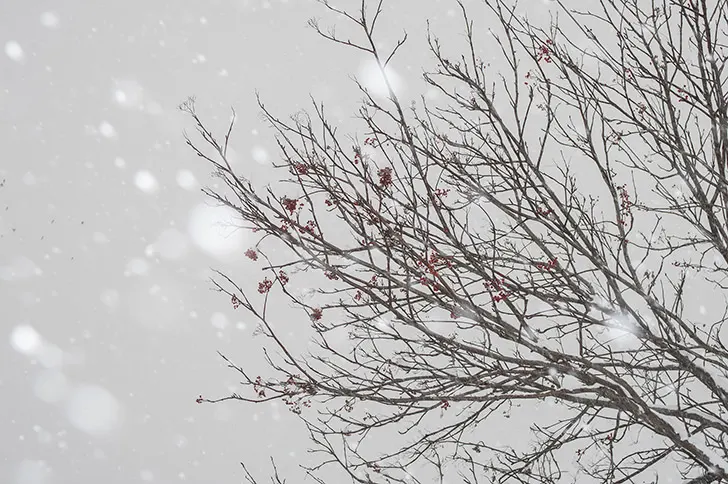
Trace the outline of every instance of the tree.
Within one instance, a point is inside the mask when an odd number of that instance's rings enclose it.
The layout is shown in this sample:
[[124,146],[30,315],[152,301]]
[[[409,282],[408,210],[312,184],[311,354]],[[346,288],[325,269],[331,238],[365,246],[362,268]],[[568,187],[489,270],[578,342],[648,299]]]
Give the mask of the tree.
[[[428,25],[427,41],[437,66],[422,77],[446,102],[423,99],[409,108],[388,82],[389,98],[383,102],[358,85],[365,98],[357,117],[366,133],[351,143],[341,136],[315,100],[313,116],[301,113],[283,122],[257,101],[277,135],[287,185],[260,191],[231,167],[226,154],[235,118],[219,142],[198,115],[192,98],[181,107],[192,116],[204,143],[186,142],[213,167],[226,189],[204,191],[215,200],[236,210],[260,238],[245,254],[266,273],[254,295],[221,271],[215,286],[257,319],[279,357],[269,356],[267,373],[261,377],[225,359],[243,377],[247,392],[199,402],[282,400],[305,421],[313,443],[327,455],[325,464],[339,465],[357,483],[418,482],[407,470],[417,463],[429,463],[441,479],[455,471],[464,482],[567,482],[640,483],[681,476],[690,483],[728,482],[728,352],[724,330],[728,267],[728,99],[725,92],[727,1],[601,0],[586,12],[555,2],[563,23],[553,19],[544,28],[516,14],[507,0],[483,0],[499,27],[481,38],[463,5],[459,4],[466,35],[462,53],[450,58]],[[391,52],[379,50],[374,35],[383,13],[382,1],[351,12],[321,3],[360,31],[362,41],[346,40],[312,20],[309,24],[325,39],[371,55],[383,71],[406,41],[406,33]],[[294,353],[269,318],[269,298],[285,298],[310,319],[318,347],[311,355]],[[517,414],[531,425],[529,446],[496,445],[487,425]],[[309,299],[293,290],[297,270],[327,282]],[[366,445],[373,434],[401,430],[372,453]],[[484,52],[498,54],[507,67],[499,72],[483,59]],[[533,411],[551,402],[550,412]],[[272,246],[286,248],[268,256]]]

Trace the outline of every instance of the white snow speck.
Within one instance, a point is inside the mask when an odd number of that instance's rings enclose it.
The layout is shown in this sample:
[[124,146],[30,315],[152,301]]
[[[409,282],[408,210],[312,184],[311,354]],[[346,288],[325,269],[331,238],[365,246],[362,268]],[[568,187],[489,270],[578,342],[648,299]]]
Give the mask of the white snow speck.
[[194,208],[190,213],[188,229],[193,242],[203,251],[214,257],[222,259],[229,259],[242,255],[242,248],[246,239],[245,234],[239,226],[237,214],[232,209],[222,206],[213,206],[202,204]]
[[140,479],[146,482],[150,482],[154,480],[154,476],[152,472],[147,469],[145,469],[140,472]]
[[68,384],[67,379],[64,374],[57,370],[45,370],[35,379],[33,390],[36,397],[47,403],[56,403],[62,401],[66,396],[68,392]]
[[159,185],[156,179],[152,173],[146,170],[140,170],[135,174],[134,181],[135,185],[142,191],[149,194],[155,193],[159,189]]
[[118,168],[124,168],[126,165],[126,163],[124,159],[120,157],[116,157],[114,161],[115,166]]
[[37,331],[29,325],[25,324],[14,327],[10,337],[11,344],[15,350],[25,355],[32,355],[36,354],[42,345],[41,337]]
[[40,23],[45,27],[50,28],[54,28],[58,27],[59,23],[59,19],[57,14],[52,12],[48,11],[41,14],[40,19]]
[[114,127],[108,122],[104,121],[100,123],[99,128],[99,133],[103,136],[107,138],[112,138],[116,136],[116,131]]
[[178,171],[176,176],[176,180],[179,186],[184,189],[188,190],[192,190],[197,187],[197,182],[195,177],[193,173],[189,170],[184,169]]
[[178,259],[186,255],[188,250],[188,241],[187,236],[175,228],[171,228],[163,231],[152,245],[152,251],[155,253],[159,253],[163,258],[171,260]]
[[387,84],[387,80],[395,94],[399,94],[404,85],[399,75],[388,65],[382,74],[382,70],[376,60],[369,60],[361,64],[359,71],[362,84],[369,92],[376,96],[383,97],[389,97],[389,90]]
[[101,387],[93,385],[80,385],[72,394],[67,403],[66,410],[67,416],[70,421],[77,429],[94,436],[107,434],[114,430],[120,422],[121,414],[121,407],[115,397],[107,390]]
[[251,155],[256,162],[260,164],[265,164],[268,162],[269,158],[267,151],[263,147],[259,146],[255,146],[251,151]]
[[22,62],[25,57],[22,47],[15,41],[8,41],[5,45],[5,52],[8,57],[12,60],[16,62]]

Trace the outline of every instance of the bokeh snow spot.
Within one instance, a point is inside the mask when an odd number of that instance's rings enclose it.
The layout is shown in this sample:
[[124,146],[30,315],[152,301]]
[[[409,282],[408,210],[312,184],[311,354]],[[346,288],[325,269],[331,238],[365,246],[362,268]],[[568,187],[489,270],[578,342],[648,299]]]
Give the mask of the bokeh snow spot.
[[380,330],[386,330],[390,328],[392,326],[391,322],[386,319],[382,317],[378,317],[377,319],[376,317],[376,323]]
[[141,258],[133,258],[128,261],[124,274],[125,276],[134,275],[146,275],[149,270],[149,265],[147,261]]
[[40,17],[40,22],[42,26],[49,28],[54,28],[58,27],[59,23],[60,23],[58,15],[51,11],[47,11],[42,13]]
[[135,174],[134,181],[135,185],[142,191],[149,194],[155,193],[159,189],[159,185],[156,179],[152,173],[147,170],[140,170]]
[[14,41],[8,41],[5,45],[5,52],[8,57],[12,60],[16,62],[21,62],[24,60],[25,56],[24,52],[22,48],[18,42]]
[[401,77],[388,65],[384,70],[384,75],[376,60],[367,60],[360,65],[359,74],[360,81],[365,88],[372,94],[379,97],[389,97],[389,90],[387,84],[387,80],[395,94],[399,95],[404,87]]
[[223,330],[227,328],[229,324],[229,322],[225,314],[219,312],[215,312],[211,317],[211,322],[212,326],[219,330]]
[[606,323],[608,324],[607,335],[610,341],[614,343],[617,347],[624,348],[635,345],[639,342],[638,336],[642,331],[637,322],[631,314],[623,314],[619,312],[614,312]]
[[266,164],[269,160],[269,156],[267,151],[261,146],[255,146],[251,151],[251,155],[255,161],[259,164]]
[[198,186],[197,181],[194,175],[190,170],[182,169],[177,172],[176,179],[177,182],[180,187],[187,190],[193,190]]
[[137,81],[130,79],[125,80],[115,80],[112,89],[112,97],[114,102],[120,107],[126,109],[131,109],[140,110],[144,108],[145,95],[143,87]]
[[15,350],[22,354],[29,356],[32,356],[38,353],[42,345],[42,340],[40,334],[31,326],[26,324],[15,326],[11,333],[10,338],[11,344]]
[[178,434],[175,438],[175,445],[179,448],[183,448],[187,446],[188,444],[188,440],[184,435]]
[[140,477],[142,481],[148,482],[152,482],[154,480],[154,476],[152,472],[153,471],[147,470],[149,469],[145,469],[140,472]]
[[25,185],[31,186],[37,184],[37,179],[33,173],[29,171],[22,176],[22,180]]
[[102,121],[99,126],[98,130],[101,135],[106,138],[114,138],[117,134],[115,129],[110,123],[106,121]]
[[240,219],[235,211],[225,206],[213,206],[201,204],[192,209],[189,216],[188,231],[194,243],[204,252],[216,258],[227,260],[240,257],[244,243],[246,239],[244,229],[240,228]]
[[95,436],[105,435],[111,432],[119,425],[121,417],[121,407],[118,401],[109,391],[102,387],[94,385],[80,385],[73,392],[67,402],[66,413],[69,420],[76,428],[88,434]]
[[64,356],[63,351],[57,346],[49,342],[43,340],[40,334],[31,326],[27,324],[15,326],[10,335],[10,342],[12,347],[20,353],[26,356],[34,358],[43,366],[47,368],[55,368],[59,367],[63,364]]

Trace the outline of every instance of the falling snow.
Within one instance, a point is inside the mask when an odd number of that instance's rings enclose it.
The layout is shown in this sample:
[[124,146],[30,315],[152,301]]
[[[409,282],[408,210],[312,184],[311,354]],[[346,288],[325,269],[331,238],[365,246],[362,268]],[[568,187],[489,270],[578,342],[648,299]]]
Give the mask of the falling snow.
[[359,74],[362,84],[366,88],[374,95],[380,97],[389,97],[390,94],[389,89],[391,87],[395,94],[401,94],[404,87],[404,84],[401,77],[396,73],[392,67],[388,65],[383,71],[378,63],[374,60],[367,60],[360,65]]
[[134,184],[142,191],[148,194],[152,194],[158,191],[159,187],[159,184],[156,179],[152,173],[146,170],[140,170],[135,174],[134,179]]
[[261,164],[266,164],[269,160],[269,156],[267,151],[263,147],[259,146],[255,146],[251,151],[251,155],[253,159],[256,163]]
[[241,257],[246,235],[245,231],[237,227],[239,218],[232,209],[221,206],[213,206],[206,204],[201,204],[192,209],[189,215],[188,232],[194,244],[204,252],[213,257],[224,260]]
[[20,353],[27,355],[33,355],[37,353],[41,346],[41,338],[37,331],[29,325],[21,325],[14,328],[10,337],[13,348]]
[[25,56],[24,52],[22,48],[18,42],[14,41],[8,41],[5,45],[5,52],[8,57],[13,61],[20,62],[24,60]]
[[117,134],[115,129],[108,121],[104,121],[100,123],[98,130],[101,135],[106,138],[114,138]]
[[177,184],[182,188],[186,190],[194,190],[198,185],[197,181],[193,173],[189,170],[178,170],[176,177]]

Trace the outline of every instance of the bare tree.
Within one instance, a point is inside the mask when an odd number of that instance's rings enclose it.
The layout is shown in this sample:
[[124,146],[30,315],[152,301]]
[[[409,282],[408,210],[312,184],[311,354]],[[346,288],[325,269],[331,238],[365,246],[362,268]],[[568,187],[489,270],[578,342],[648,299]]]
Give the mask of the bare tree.
[[[725,328],[728,261],[728,100],[723,90],[726,80],[728,0],[599,0],[582,12],[556,0],[559,15],[542,27],[519,15],[507,0],[483,0],[497,27],[480,35],[461,3],[465,39],[454,57],[428,28],[427,41],[437,66],[422,77],[445,101],[422,100],[409,106],[388,84],[389,96],[384,102],[359,85],[365,97],[358,115],[365,139],[341,137],[316,101],[313,112],[282,120],[258,103],[277,135],[286,185],[260,190],[233,169],[226,154],[234,120],[220,142],[201,120],[191,99],[181,107],[192,116],[204,143],[187,142],[225,184],[224,190],[205,190],[208,196],[236,210],[261,238],[246,253],[266,275],[252,295],[222,271],[215,286],[258,319],[278,356],[269,355],[263,377],[229,362],[250,389],[219,399],[200,397],[200,402],[235,400],[260,403],[282,400],[305,421],[313,443],[326,457],[308,472],[322,483],[317,470],[333,463],[359,483],[418,482],[409,471],[417,462],[432,466],[441,482],[451,472],[466,482],[565,482],[644,483],[678,477],[693,483],[728,482],[728,357]],[[346,12],[324,1],[323,6],[356,28],[360,41],[346,38],[312,20],[309,24],[325,39],[372,55],[383,71],[406,41],[406,34],[392,51],[382,52],[374,38],[383,12],[382,1]],[[295,353],[270,320],[269,298],[287,298],[311,324],[319,348],[308,354]],[[510,416],[526,420],[531,431],[523,446],[497,445],[491,430]],[[297,269],[327,282],[309,299],[294,290]],[[506,68],[496,70],[484,56],[496,53]],[[376,434],[394,436],[367,447]]]

